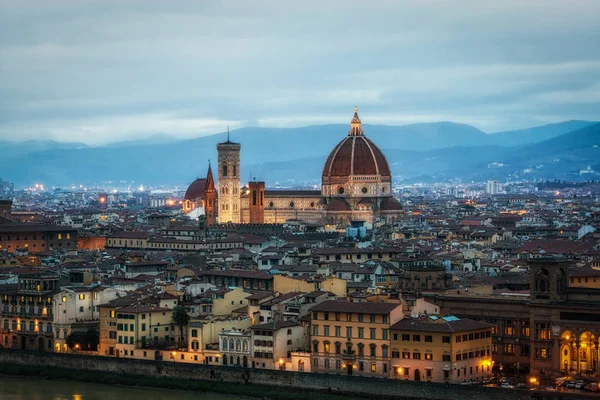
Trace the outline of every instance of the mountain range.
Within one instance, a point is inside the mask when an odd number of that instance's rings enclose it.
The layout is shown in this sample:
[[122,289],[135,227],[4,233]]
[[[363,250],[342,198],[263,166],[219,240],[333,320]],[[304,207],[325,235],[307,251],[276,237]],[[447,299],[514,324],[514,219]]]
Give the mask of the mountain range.
[[[580,174],[580,169],[600,170],[600,124],[592,121],[567,121],[528,129],[488,134],[472,126],[448,122],[424,123],[399,126],[363,125],[363,130],[384,152],[390,164],[394,178],[406,181],[441,181],[456,178],[467,180],[563,178],[574,179],[599,177],[592,173]],[[48,141],[0,142],[0,177],[20,185],[41,182],[47,185],[89,184],[111,181],[133,181],[146,184],[184,184],[205,175],[209,159],[216,160],[216,144],[226,140],[226,132],[194,139],[177,140],[165,134],[152,135],[145,140],[128,141],[99,147],[90,147],[80,143],[63,143]],[[243,128],[231,132],[231,140],[242,143],[242,182],[254,178],[267,181],[267,185],[280,184],[319,184],[323,162],[331,150],[347,133],[348,125],[316,125],[299,128]]]

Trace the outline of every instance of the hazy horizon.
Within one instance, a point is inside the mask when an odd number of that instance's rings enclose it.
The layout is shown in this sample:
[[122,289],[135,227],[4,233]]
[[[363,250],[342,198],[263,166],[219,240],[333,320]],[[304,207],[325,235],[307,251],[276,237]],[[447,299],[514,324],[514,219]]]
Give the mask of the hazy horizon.
[[[80,143],[90,147],[99,147],[122,143],[142,141],[152,139],[163,139],[166,141],[171,141],[192,140],[215,135],[223,135],[227,133],[227,130],[210,133],[201,134],[196,136],[180,137],[166,133],[152,133],[134,138],[116,139],[112,141],[103,143],[93,143],[89,144],[84,141],[78,142],[67,140],[59,140],[39,138],[24,139],[14,138],[0,138],[0,141],[5,141],[15,143],[21,143],[29,141],[44,140],[54,141],[60,143]],[[230,130],[233,135],[238,130],[251,129],[300,129],[315,126],[327,126],[346,125],[338,123],[333,123],[329,124],[310,125],[287,127],[271,127],[245,126]],[[425,124],[447,123],[460,124],[452,121],[431,121],[433,122],[415,123],[410,123],[398,125],[384,124],[362,124],[367,131],[364,133],[368,135],[368,129],[369,125],[374,126],[399,127],[404,127],[412,125]],[[491,135],[508,132],[523,131],[548,125],[560,124],[566,122],[571,122],[576,120],[566,120],[555,123],[533,126],[529,126],[508,131],[487,132],[480,130],[487,135]],[[600,121],[588,121],[586,122],[600,123]],[[340,131],[340,139],[345,132]],[[471,124],[462,124],[466,126]],[[472,127],[479,129],[477,126]],[[239,138],[234,140],[241,140]]]
[[338,0],[326,2],[235,1],[226,3],[185,1],[169,2],[132,0],[128,2],[56,0],[4,1],[0,5],[0,140],[23,141],[32,139],[78,142],[94,145],[141,139],[149,135],[164,134],[180,139],[200,137],[242,127],[296,127],[324,124],[347,124],[356,105],[366,125],[403,125],[412,123],[447,121],[468,124],[488,133],[526,128],[570,120],[600,121],[600,58],[596,38],[600,37],[600,1],[545,0],[484,2],[434,0],[355,3]]

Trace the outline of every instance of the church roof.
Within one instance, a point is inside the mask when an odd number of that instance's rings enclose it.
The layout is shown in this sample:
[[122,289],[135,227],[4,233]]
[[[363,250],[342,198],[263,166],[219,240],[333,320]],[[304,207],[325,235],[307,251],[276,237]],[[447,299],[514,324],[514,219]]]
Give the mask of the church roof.
[[350,211],[351,209],[350,205],[344,200],[340,198],[335,198],[328,203],[326,207],[326,211]]
[[202,179],[198,178],[188,188],[183,199],[188,200],[195,200],[199,198],[204,198],[206,189],[206,179]]

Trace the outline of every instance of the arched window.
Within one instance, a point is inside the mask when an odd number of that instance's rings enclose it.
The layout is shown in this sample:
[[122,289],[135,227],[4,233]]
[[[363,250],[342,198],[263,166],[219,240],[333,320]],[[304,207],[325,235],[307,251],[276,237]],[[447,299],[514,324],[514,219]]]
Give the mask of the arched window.
[[227,339],[224,339],[222,342],[222,349],[225,351],[229,350],[228,349],[228,343]]
[[288,346],[291,346],[292,344],[292,340],[288,340],[287,343]]
[[241,342],[238,338],[238,340],[236,340],[236,346],[235,350],[238,351],[242,350],[241,349]]
[[557,270],[557,289],[558,293],[565,292],[567,288],[567,278],[564,270],[562,268]]
[[16,320],[12,320],[12,328],[10,329],[14,330],[17,330],[17,322]]
[[233,339],[230,339],[229,342],[229,348],[232,352],[235,348],[235,344]]
[[5,330],[9,330],[9,320],[5,319],[3,322],[3,329]]
[[243,351],[246,352],[248,351],[248,342],[249,341],[245,340],[243,342]]
[[535,281],[535,291],[544,293],[550,291],[550,279],[548,271],[545,269],[541,269],[536,272]]

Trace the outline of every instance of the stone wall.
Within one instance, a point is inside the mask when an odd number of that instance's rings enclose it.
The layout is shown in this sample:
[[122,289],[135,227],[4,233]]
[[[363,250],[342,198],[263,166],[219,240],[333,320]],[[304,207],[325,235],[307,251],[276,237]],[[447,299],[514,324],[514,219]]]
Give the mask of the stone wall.
[[[85,356],[70,354],[29,352],[10,350],[0,350],[0,363],[34,365],[48,368],[57,367],[78,370],[89,370],[156,377],[174,377],[186,379],[216,380],[242,384],[246,383],[283,386],[288,390],[295,388],[325,390],[354,393],[366,393],[374,395],[391,395],[409,399],[449,399],[462,400],[475,399],[498,400],[522,400],[529,399],[532,392],[529,391],[429,383],[358,377],[340,375],[245,369],[237,367],[223,367],[154,361],[123,359],[95,356]],[[247,394],[251,395],[251,388]]]

